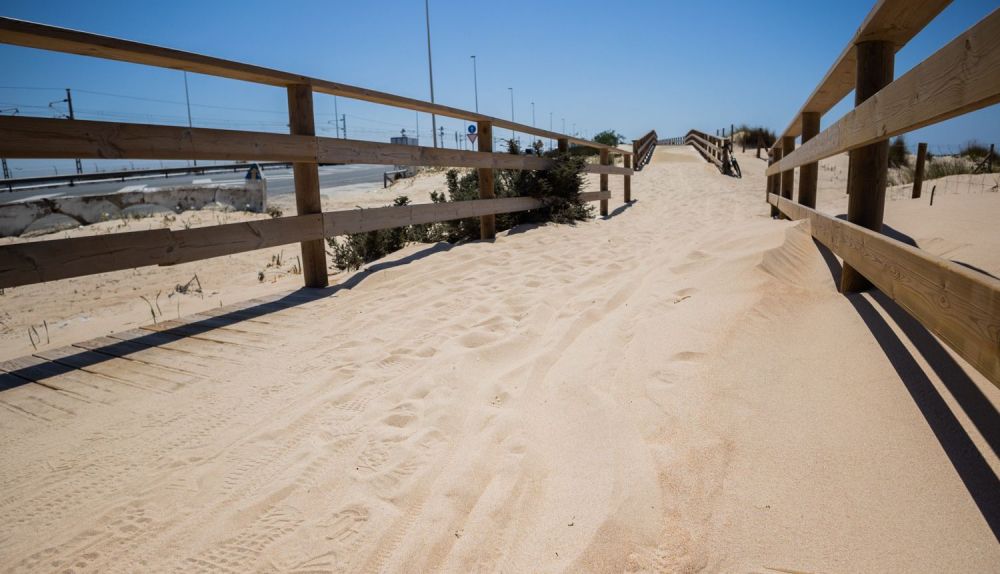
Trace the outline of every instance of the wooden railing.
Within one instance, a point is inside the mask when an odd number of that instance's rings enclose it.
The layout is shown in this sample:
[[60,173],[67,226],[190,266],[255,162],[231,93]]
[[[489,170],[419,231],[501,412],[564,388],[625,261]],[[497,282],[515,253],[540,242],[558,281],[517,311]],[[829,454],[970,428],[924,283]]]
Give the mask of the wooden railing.
[[[557,141],[560,151],[576,145],[599,149],[601,162],[585,166],[587,172],[600,174],[600,191],[582,194],[585,201],[601,201],[600,214],[608,214],[608,175],[624,175],[626,201],[630,200],[630,179],[634,152],[469,111],[276,70],[156,46],[8,18],[0,17],[0,42],[15,45],[169,68],[280,87],[287,89],[290,134],[11,116],[0,117],[0,158],[185,159],[292,162],[294,174],[297,216],[173,231],[164,229],[0,246],[0,288],[150,265],[169,265],[297,242],[301,243],[305,285],[318,288],[328,284],[324,238],[346,233],[479,216],[484,240],[495,237],[495,214],[535,209],[541,202],[530,198],[494,198],[494,169],[543,170],[553,166],[553,160],[534,156],[492,152],[494,126]],[[322,213],[317,166],[321,163],[354,163],[478,168],[481,199],[462,202]],[[479,152],[317,137],[314,130],[313,92],[334,95],[477,122]],[[612,155],[624,156],[624,167],[613,166]]]
[[684,137],[684,144],[692,146],[707,160],[715,164],[722,171],[729,158],[730,138],[720,137],[696,130],[690,130]]
[[[858,291],[874,284],[989,379],[1000,387],[1000,281],[881,235],[888,165],[888,138],[1000,102],[1000,8],[910,70],[893,81],[893,55],[950,3],[946,0],[880,0],[867,17],[864,23],[775,145],[767,172],[767,197],[775,212],[793,219],[809,219],[813,236],[844,260],[840,289],[845,292]],[[847,222],[815,211],[818,160],[850,151]],[[856,107],[821,133],[819,118],[853,89]],[[794,168],[800,169],[798,201],[793,203]],[[796,149],[795,138],[801,135],[802,144]]]
[[657,140],[657,145],[674,145],[676,146],[685,145],[684,140],[686,136],[682,136],[678,137],[661,139]]
[[637,171],[642,169],[650,160],[657,144],[657,135],[654,129],[640,138],[632,142],[634,159],[635,163],[634,166]]

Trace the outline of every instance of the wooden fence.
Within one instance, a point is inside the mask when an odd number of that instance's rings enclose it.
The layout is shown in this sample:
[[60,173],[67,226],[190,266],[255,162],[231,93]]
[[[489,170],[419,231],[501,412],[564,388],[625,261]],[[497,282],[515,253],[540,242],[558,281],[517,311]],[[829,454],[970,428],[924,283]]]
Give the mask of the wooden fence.
[[[909,71],[893,80],[894,54],[950,4],[949,0],[880,0],[774,147],[767,173],[768,201],[776,212],[792,219],[809,219],[813,236],[845,261],[840,287],[843,292],[860,291],[871,285],[879,288],[989,379],[1000,387],[1000,281],[881,235],[888,166],[888,138],[1000,102],[1000,9],[996,10]],[[849,199],[847,222],[815,211],[818,160],[845,152],[850,152]],[[856,108],[820,132],[820,118],[853,89]],[[793,201],[794,168],[800,169],[798,203]],[[801,136],[801,145],[796,149],[796,136]]]
[[[549,168],[554,161],[536,156],[493,153],[493,128],[502,128],[558,141],[560,151],[574,144],[600,150],[600,164],[586,166],[587,172],[600,174],[600,191],[583,194],[585,201],[601,201],[600,214],[608,214],[608,175],[624,175],[626,201],[630,201],[631,158],[643,166],[655,145],[655,131],[636,141],[642,143],[631,151],[456,108],[208,56],[8,18],[0,17],[0,43],[169,68],[280,87],[287,89],[290,134],[283,134],[169,126],[8,116],[0,117],[0,158],[185,159],[292,162],[293,166],[297,216],[173,231],[163,229],[0,246],[0,288],[150,265],[168,265],[300,242],[305,286],[320,287],[328,285],[324,238],[341,234],[479,216],[484,240],[495,237],[495,214],[535,209],[542,205],[535,198],[494,198],[494,169],[536,170]],[[354,163],[478,168],[481,199],[454,203],[321,212],[318,170],[319,163]],[[319,137],[314,134],[313,92],[334,95],[476,122],[479,135],[479,152]],[[624,156],[624,168],[613,165],[613,155]]]
[[657,144],[657,135],[655,130],[649,132],[637,140],[632,141],[634,162],[635,171],[641,170],[650,160]]
[[695,130],[690,130],[684,137],[684,144],[692,146],[707,160],[715,164],[720,170],[724,170],[725,166],[729,159],[729,155],[731,147],[731,139],[723,137],[716,136]]

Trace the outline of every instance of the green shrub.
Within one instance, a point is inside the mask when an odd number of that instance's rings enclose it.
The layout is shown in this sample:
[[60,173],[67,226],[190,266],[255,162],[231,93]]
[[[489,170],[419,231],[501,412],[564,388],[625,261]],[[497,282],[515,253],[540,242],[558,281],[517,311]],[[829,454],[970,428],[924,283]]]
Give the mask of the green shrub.
[[627,140],[624,135],[620,134],[613,130],[605,130],[593,136],[592,141],[614,147],[626,142]]
[[904,137],[900,135],[892,141],[889,147],[889,166],[895,168],[905,167],[909,165],[908,152]]
[[989,165],[995,170],[1000,168],[1000,158],[995,150],[991,151],[988,145],[982,144],[975,140],[971,140],[964,145],[959,153],[959,157],[966,158],[973,163],[975,167],[979,168],[980,174],[989,171],[985,168]]
[[[359,269],[365,264],[383,257],[404,247],[408,239],[409,227],[403,227],[351,234],[339,242],[336,238],[328,238],[327,242],[333,251],[334,265],[341,270],[348,270]],[[409,204],[409,199],[405,196],[398,196],[391,205],[395,207],[405,206]]]
[[736,128],[736,135],[735,142],[741,144],[745,143],[746,147],[751,148],[759,148],[757,147],[769,148],[776,142],[776,136],[774,132],[766,127],[758,126],[750,126],[743,124]]
[[[521,170],[496,170],[494,192],[496,197],[535,197],[542,201],[543,207],[535,210],[495,215],[496,229],[502,231],[521,224],[546,222],[569,223],[590,218],[593,209],[579,200],[579,193],[583,186],[583,171],[586,161],[576,153],[556,153],[545,154],[555,162],[552,169],[539,171]],[[479,198],[478,170],[461,171],[453,169],[446,173],[447,194],[432,192],[431,197],[433,202],[463,201]],[[479,218],[470,218],[441,223],[432,235],[451,242],[479,239],[480,235]],[[508,141],[508,152],[512,154],[521,153],[516,142]]]
[[936,157],[931,160],[926,161],[924,179],[929,180],[954,175],[969,174],[973,172],[975,165],[966,158],[945,156],[946,157]]
[[[539,171],[521,170],[496,170],[494,190],[496,197],[536,197],[543,203],[541,208],[528,211],[496,215],[496,230],[502,231],[520,224],[549,222],[568,223],[591,218],[593,209],[581,201],[579,195],[583,185],[583,170],[586,164],[584,158],[568,153],[557,153],[552,156],[554,163],[552,169]],[[422,242],[479,240],[480,236],[479,218],[475,217],[432,224],[407,226],[399,228],[351,234],[339,241],[333,237],[327,240],[333,253],[334,265],[340,270],[353,270],[402,248],[409,242]],[[460,170],[452,169],[446,172],[447,193],[431,192],[431,202],[442,203],[479,199],[479,185],[478,170]],[[398,207],[411,204],[406,196],[398,196],[391,206]],[[508,153],[519,154],[520,150],[516,142],[508,141]]]

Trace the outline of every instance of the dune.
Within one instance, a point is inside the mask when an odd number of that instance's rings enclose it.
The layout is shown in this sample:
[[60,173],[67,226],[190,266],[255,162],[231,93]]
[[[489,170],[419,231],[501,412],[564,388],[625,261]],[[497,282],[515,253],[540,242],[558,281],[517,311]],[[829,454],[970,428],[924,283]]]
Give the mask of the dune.
[[[725,178],[687,147],[662,146],[632,182],[634,204],[613,204],[611,216],[577,224],[516,228],[490,242],[410,246],[320,292],[292,292],[297,278],[254,292],[255,276],[218,307],[175,323],[193,325],[225,316],[227,324],[46,379],[0,392],[1,564],[8,571],[543,572],[989,572],[1000,563],[996,438],[1000,391],[876,292],[843,297],[836,290],[837,259],[813,243],[806,223],[772,220],[764,200],[764,161],[739,153],[744,179]],[[1000,276],[995,222],[1000,194],[956,186],[935,199],[888,201],[886,222],[924,248]],[[820,209],[834,214],[847,207],[835,168],[821,170]],[[252,274],[262,253],[233,256]],[[620,202],[622,178],[611,177],[611,191]]]

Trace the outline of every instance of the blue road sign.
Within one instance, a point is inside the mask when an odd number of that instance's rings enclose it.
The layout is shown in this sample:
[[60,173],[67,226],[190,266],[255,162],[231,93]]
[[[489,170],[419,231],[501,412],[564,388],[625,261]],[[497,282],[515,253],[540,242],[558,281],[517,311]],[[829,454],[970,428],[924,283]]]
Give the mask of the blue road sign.
[[469,134],[473,134],[476,133],[477,129],[476,125],[473,124],[468,126],[468,132]]

